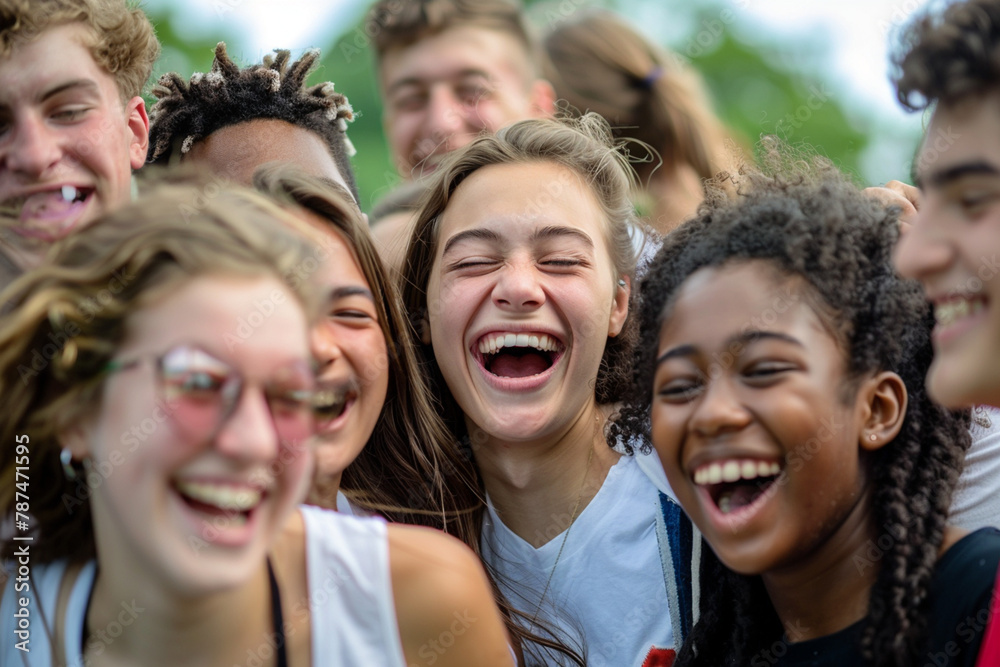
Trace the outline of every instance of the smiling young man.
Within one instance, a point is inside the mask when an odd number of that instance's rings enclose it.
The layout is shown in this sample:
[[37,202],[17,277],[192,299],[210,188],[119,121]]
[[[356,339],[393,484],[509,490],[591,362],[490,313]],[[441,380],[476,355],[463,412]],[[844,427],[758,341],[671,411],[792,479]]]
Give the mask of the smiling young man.
[[[1000,407],[1000,264],[996,261],[1000,246],[1000,60],[1000,0],[969,0],[950,5],[942,14],[922,16],[909,28],[897,64],[899,69],[896,81],[900,103],[913,110],[934,109],[914,170],[923,198],[911,230],[901,238],[896,250],[896,266],[902,275],[920,280],[934,309],[936,324],[933,332],[934,360],[927,377],[927,389],[934,400],[949,407],[984,405]],[[980,499],[981,514],[996,526],[1000,503],[1000,437],[975,438],[965,462],[966,495]],[[994,665],[1000,658],[1000,593],[996,593],[991,624],[980,655],[980,665]],[[976,407],[977,416],[997,421],[999,413]],[[961,500],[963,489],[961,480],[956,494]]]
[[444,155],[471,142],[481,132],[491,133],[515,121],[553,115],[555,94],[551,85],[539,76],[538,53],[517,0],[379,0],[369,11],[366,27],[378,28],[374,38],[380,87],[384,105],[383,124],[394,161],[403,179],[414,179],[433,172]]
[[148,120],[141,92],[161,48],[146,14],[122,0],[3,0],[0,4],[0,213],[5,217],[0,236],[7,272],[12,274],[39,264],[51,243],[92,222],[98,215],[130,199],[132,170],[144,164],[148,142]]

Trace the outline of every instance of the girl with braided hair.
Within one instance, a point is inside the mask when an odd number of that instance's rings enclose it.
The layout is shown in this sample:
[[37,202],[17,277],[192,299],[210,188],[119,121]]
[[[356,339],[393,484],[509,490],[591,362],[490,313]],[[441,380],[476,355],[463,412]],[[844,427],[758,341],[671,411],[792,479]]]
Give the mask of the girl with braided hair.
[[923,380],[931,360],[931,313],[916,284],[898,278],[889,260],[898,232],[894,215],[860,193],[829,165],[799,163],[779,178],[748,174],[738,201],[726,202],[721,195],[667,239],[643,284],[636,383],[612,430],[631,443],[650,437],[679,501],[712,549],[703,551],[701,616],[678,656],[676,665],[875,665],[972,665],[976,659],[1000,552],[1000,533],[991,528],[965,534],[947,525],[947,510],[969,440],[967,413],[953,413],[929,400]]
[[348,190],[358,202],[359,194],[349,159],[356,151],[347,136],[347,123],[355,118],[347,97],[335,91],[332,81],[306,87],[307,78],[319,62],[319,50],[309,50],[299,60],[292,62],[288,50],[276,50],[274,56],[266,55],[261,63],[241,68],[229,58],[224,42],[219,42],[210,73],[194,73],[188,81],[175,72],[162,75],[152,92],[158,100],[150,110],[150,146],[148,163],[165,164],[188,159],[207,164],[215,173],[249,185],[256,168],[266,162],[294,162],[313,176],[322,177]]

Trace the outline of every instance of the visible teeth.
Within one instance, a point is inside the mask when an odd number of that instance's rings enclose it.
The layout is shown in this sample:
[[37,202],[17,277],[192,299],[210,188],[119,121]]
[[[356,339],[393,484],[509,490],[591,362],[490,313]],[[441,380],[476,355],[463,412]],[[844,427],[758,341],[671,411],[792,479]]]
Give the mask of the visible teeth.
[[935,306],[935,317],[938,324],[942,326],[947,326],[963,318],[981,313],[985,308],[985,301],[981,296],[973,295],[972,296],[955,299],[939,304]]
[[558,348],[557,340],[546,335],[538,335],[523,333],[507,333],[487,336],[481,339],[478,346],[479,352],[483,354],[495,354],[505,347],[529,347],[544,351],[556,352]]
[[64,185],[61,189],[61,194],[64,200],[68,202],[72,202],[76,200],[78,193],[77,189],[73,186],[69,185]]
[[260,503],[262,493],[258,490],[244,487],[236,488],[231,486],[196,482],[178,482],[178,489],[185,495],[193,499],[206,504],[215,506],[223,510],[243,512],[253,508]]
[[694,482],[699,485],[712,485],[725,482],[730,483],[742,480],[750,481],[762,477],[768,477],[778,475],[781,470],[780,464],[776,462],[771,462],[748,460],[728,460],[723,462],[714,462],[701,466],[694,471]]

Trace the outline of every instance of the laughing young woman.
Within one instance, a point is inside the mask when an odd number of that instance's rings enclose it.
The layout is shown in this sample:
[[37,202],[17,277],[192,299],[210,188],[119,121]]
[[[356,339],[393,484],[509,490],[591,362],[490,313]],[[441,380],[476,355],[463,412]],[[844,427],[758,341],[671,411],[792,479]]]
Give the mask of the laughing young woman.
[[525,627],[539,634],[551,633],[579,651],[557,650],[528,642],[523,646],[526,664],[564,664],[584,654],[588,664],[668,664],[687,624],[690,590],[684,562],[660,561],[672,548],[683,551],[676,522],[675,504],[652,484],[632,457],[621,456],[608,442],[604,428],[612,403],[628,383],[628,355],[634,337],[629,313],[636,256],[630,238],[629,167],[611,144],[607,123],[592,114],[574,122],[527,120],[475,141],[440,168],[420,213],[404,270],[404,302],[421,339],[426,366],[454,433],[466,443],[481,475],[489,501],[481,534],[482,554]]
[[[53,263],[21,278],[3,296],[19,306],[0,323],[0,393],[5,401],[0,434],[11,446],[0,450],[0,517],[28,514],[30,541],[6,541],[5,555],[29,544],[28,588],[8,580],[0,598],[0,664],[128,664],[405,665],[433,656],[437,665],[511,665],[506,636],[486,578],[473,555],[454,539],[421,528],[388,526],[380,520],[349,517],[316,508],[297,508],[311,480],[316,384],[308,343],[310,294],[301,280],[291,289],[285,279],[303,267],[312,253],[296,236],[286,233],[287,214],[254,193],[228,187],[205,199],[203,186],[162,183],[139,201],[68,239]],[[15,612],[23,608],[32,622],[22,651]],[[454,641],[445,652],[429,640],[446,636]],[[46,365],[30,361],[38,349],[50,359]],[[27,476],[28,491],[14,487]]]

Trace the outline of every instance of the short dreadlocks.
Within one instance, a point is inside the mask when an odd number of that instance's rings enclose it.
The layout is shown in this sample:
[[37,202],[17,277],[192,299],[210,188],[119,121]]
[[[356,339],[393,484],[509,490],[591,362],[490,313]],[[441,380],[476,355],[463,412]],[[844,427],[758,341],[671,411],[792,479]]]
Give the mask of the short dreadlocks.
[[224,41],[216,45],[214,61],[210,73],[194,73],[188,82],[175,72],[162,75],[151,93],[158,99],[150,111],[151,126],[149,164],[164,164],[180,158],[191,149],[192,145],[224,127],[259,119],[274,119],[284,121],[317,134],[325,141],[335,162],[356,200],[360,200],[355,177],[349,160],[355,151],[346,134],[347,122],[354,119],[353,110],[346,96],[335,91],[333,82],[322,83],[306,88],[305,81],[319,60],[319,50],[308,50],[299,60],[290,63],[290,51],[277,49],[274,55],[266,55],[261,63],[241,69],[228,57]]

